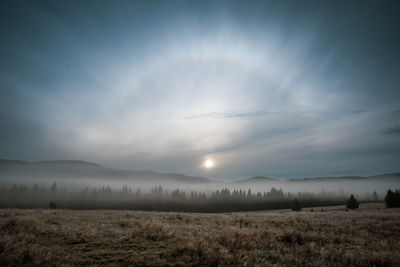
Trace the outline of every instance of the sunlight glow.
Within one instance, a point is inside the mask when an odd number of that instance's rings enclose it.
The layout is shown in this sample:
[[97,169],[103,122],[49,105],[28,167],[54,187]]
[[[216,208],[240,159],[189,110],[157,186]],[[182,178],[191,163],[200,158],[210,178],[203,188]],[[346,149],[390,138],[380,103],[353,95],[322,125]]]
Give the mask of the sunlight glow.
[[209,169],[214,167],[215,165],[213,160],[209,159],[207,159],[206,161],[205,159],[204,166],[204,167]]

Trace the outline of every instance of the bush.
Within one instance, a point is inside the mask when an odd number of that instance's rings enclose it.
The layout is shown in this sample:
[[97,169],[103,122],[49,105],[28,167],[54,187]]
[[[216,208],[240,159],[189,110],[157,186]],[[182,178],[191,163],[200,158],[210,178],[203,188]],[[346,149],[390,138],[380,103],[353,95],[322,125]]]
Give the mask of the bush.
[[355,199],[353,195],[351,195],[349,200],[347,201],[346,208],[349,209],[358,209],[359,207],[359,202]]
[[393,191],[389,189],[386,195],[385,200],[386,206],[387,208],[400,207],[400,191],[398,190]]
[[55,201],[51,200],[49,203],[49,208],[52,209],[56,209],[57,207],[57,203]]
[[301,211],[301,207],[297,199],[294,199],[291,210],[294,211]]

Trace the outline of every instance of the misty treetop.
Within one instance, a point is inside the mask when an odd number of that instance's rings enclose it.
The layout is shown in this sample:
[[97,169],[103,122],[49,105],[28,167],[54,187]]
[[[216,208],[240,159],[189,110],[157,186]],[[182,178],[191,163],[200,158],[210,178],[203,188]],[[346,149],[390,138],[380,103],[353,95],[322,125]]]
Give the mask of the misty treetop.
[[[340,205],[345,204],[348,196],[324,191],[317,193],[304,192],[290,193],[273,187],[267,192],[253,192],[249,189],[237,189],[231,190],[227,189],[203,191],[175,189],[176,190],[165,190],[161,185],[155,186],[149,190],[144,190],[139,187],[133,188],[126,185],[119,189],[114,189],[110,186],[94,187],[86,187],[80,190],[70,191],[64,188],[59,188],[55,182],[49,186],[41,186],[37,184],[31,186],[20,184],[4,185],[0,187],[1,197],[0,207],[5,208],[13,207],[26,208],[48,208],[85,209],[123,209],[169,211],[210,212],[241,211],[278,209],[287,209],[295,207],[295,211],[305,207]],[[365,196],[363,201],[374,201],[377,193]]]

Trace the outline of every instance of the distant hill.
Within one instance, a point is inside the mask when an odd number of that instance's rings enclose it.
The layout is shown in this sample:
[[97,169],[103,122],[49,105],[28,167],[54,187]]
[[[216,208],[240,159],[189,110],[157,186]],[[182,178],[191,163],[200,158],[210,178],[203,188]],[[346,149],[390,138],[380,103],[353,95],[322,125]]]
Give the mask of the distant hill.
[[206,190],[220,188],[244,188],[254,190],[258,190],[269,191],[272,187],[279,188],[289,192],[307,191],[318,192],[322,190],[333,191],[360,192],[372,192],[376,190],[380,192],[384,192],[389,188],[400,188],[400,173],[376,175],[366,177],[356,176],[328,177],[317,177],[311,178],[289,179],[284,180],[261,176],[257,176],[238,181],[216,182],[203,177],[197,177],[174,173],[158,173],[153,171],[143,170],[125,170],[109,168],[91,162],[72,160],[45,161],[31,162],[12,160],[0,160],[0,183],[54,183],[72,185],[72,186],[89,185],[100,186],[107,185],[119,187],[122,185],[127,184],[133,187],[151,187],[157,185],[164,185],[170,188],[193,188]]
[[400,173],[394,173],[390,174],[386,174],[369,176],[361,177],[363,176],[349,176],[327,177],[323,177],[301,178],[282,179],[270,178],[272,177],[257,176],[237,181],[235,183],[273,183],[271,182],[278,183],[286,183],[284,182],[293,183],[318,182],[332,182],[349,181],[353,181],[355,182],[360,181],[364,181],[384,179],[398,179],[400,183]]
[[393,173],[391,174],[386,174],[369,176],[365,177],[359,176],[324,177],[288,179],[276,179],[262,176],[258,177],[253,177],[236,182],[235,184],[243,188],[250,188],[254,190],[268,191],[273,187],[281,189],[288,192],[339,192],[342,194],[364,194],[368,193],[371,194],[375,191],[379,193],[382,198],[388,189],[400,189],[400,173]]
[[348,181],[364,181],[382,179],[398,179],[400,182],[400,173],[393,173],[391,174],[387,174],[368,176],[364,176],[366,177],[360,176],[350,176],[330,177],[323,177],[305,178],[289,179],[285,181],[298,183],[301,182],[327,182]]
[[250,177],[250,178],[238,181],[236,182],[239,183],[256,183],[273,182],[279,182],[280,180],[273,178],[261,176],[257,176],[253,177]]
[[0,160],[0,182],[39,182],[49,180],[56,182],[59,181],[65,182],[74,180],[74,182],[85,181],[90,182],[91,179],[102,180],[106,180],[111,183],[114,181],[134,183],[134,182],[158,184],[173,183],[187,183],[191,184],[206,183],[212,182],[210,180],[202,177],[194,177],[181,174],[162,174],[152,171],[121,170],[117,169],[107,168],[97,164],[83,161],[69,160],[45,161],[31,162],[11,160]]

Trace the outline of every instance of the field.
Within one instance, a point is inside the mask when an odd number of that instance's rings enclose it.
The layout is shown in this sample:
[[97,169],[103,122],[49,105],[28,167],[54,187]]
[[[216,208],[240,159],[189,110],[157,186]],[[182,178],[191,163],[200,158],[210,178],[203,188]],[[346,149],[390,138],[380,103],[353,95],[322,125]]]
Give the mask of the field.
[[206,214],[189,213],[92,210],[86,211],[35,209],[37,210],[7,209],[0,210],[0,266],[25,265],[32,266],[65,265],[122,265],[145,266],[238,266],[300,265],[319,266],[400,266],[400,209],[385,209],[383,204],[365,204],[359,210],[345,211],[344,207],[309,209],[298,212],[292,212],[287,210],[260,212]]

